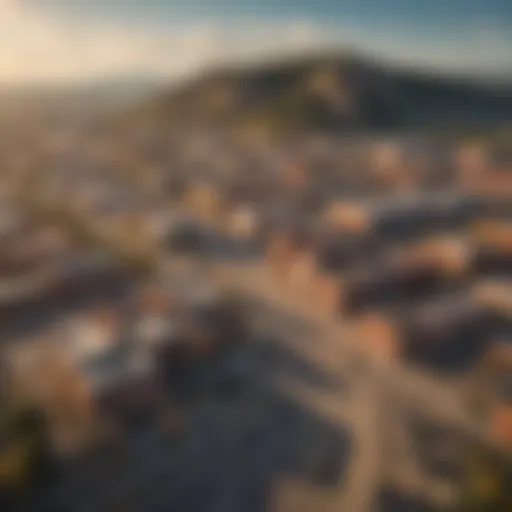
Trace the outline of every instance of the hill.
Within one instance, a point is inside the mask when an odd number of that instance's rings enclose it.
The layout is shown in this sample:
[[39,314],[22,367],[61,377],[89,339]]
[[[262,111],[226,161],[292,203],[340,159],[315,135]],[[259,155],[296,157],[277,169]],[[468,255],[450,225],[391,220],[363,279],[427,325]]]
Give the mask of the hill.
[[467,79],[433,75],[428,73],[394,68],[356,57],[344,56],[315,57],[244,68],[227,68],[206,73],[144,105],[140,112],[149,119],[175,127],[194,126],[242,126],[254,124],[274,129],[361,130],[397,129],[441,126],[474,125],[479,126],[512,121],[512,88],[484,85]]

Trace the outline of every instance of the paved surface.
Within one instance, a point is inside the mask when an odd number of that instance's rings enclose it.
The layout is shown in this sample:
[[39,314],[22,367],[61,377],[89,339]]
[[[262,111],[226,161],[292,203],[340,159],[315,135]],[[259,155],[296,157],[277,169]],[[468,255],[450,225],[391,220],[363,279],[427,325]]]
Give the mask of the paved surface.
[[284,342],[290,342],[310,360],[322,365],[323,370],[336,374],[347,360],[362,361],[369,365],[368,369],[379,381],[380,385],[385,385],[396,400],[428,419],[456,429],[467,436],[475,437],[482,442],[493,445],[485,430],[469,415],[462,401],[458,390],[453,388],[417,369],[412,369],[398,361],[380,361],[372,359],[347,326],[315,313],[307,299],[300,295],[283,292],[282,288],[275,284],[262,266],[255,265],[250,268],[241,268],[237,273],[231,266],[220,270],[219,279],[231,283],[250,297],[259,297],[268,310],[275,308],[274,313],[268,311],[268,314],[280,315],[282,311],[286,314],[309,321],[317,328],[314,342],[305,344],[289,336],[281,337]]
[[230,261],[223,265],[221,261],[204,268],[205,278],[214,276],[215,281],[239,290],[247,297],[251,305],[252,321],[263,332],[278,334],[281,343],[335,381],[344,378],[349,383],[349,394],[319,386],[315,387],[287,379],[282,380],[280,389],[304,408],[314,411],[333,424],[348,426],[354,435],[354,451],[346,478],[338,483],[338,491],[330,494],[328,509],[362,511],[373,510],[382,485],[392,485],[423,500],[438,505],[449,504],[454,495],[450,486],[438,482],[424,471],[405,420],[409,415],[450,430],[452,435],[477,441],[495,448],[493,441],[482,426],[468,414],[457,388],[435,376],[395,361],[380,361],[371,357],[351,332],[350,327],[316,312],[314,306],[302,290],[285,290],[261,263]]
[[[195,419],[187,441],[170,457],[162,452],[160,442],[145,444],[144,456],[133,471],[110,486],[113,494],[144,492],[146,510],[168,510],[170,506],[184,510],[213,511],[266,510],[260,496],[268,496],[269,477],[274,482],[279,473],[290,467],[299,468],[302,449],[314,440],[326,436],[303,428],[313,416],[336,431],[350,432],[352,452],[348,459],[346,450],[332,452],[336,460],[349,462],[348,469],[334,471],[334,480],[325,491],[311,491],[325,497],[319,510],[361,512],[374,510],[381,487],[390,481],[409,482],[410,488],[418,494],[434,494],[413,457],[414,451],[407,428],[401,421],[409,415],[449,428],[461,435],[492,445],[485,431],[468,416],[459,398],[458,393],[429,375],[395,362],[385,362],[372,359],[354,337],[349,327],[317,313],[302,290],[287,292],[279,286],[262,265],[246,259],[241,265],[232,260],[224,264],[220,261],[201,267],[177,268],[169,257],[163,255],[160,264],[161,274],[181,280],[184,289],[193,281],[218,283],[236,288],[246,296],[251,305],[251,321],[259,337],[276,337],[279,346],[295,356],[294,369],[302,366],[298,376],[273,356],[274,368],[261,352],[253,361],[258,361],[248,373],[266,399],[248,403],[249,419],[240,420],[240,403],[234,409],[235,419],[222,408]],[[268,398],[269,390],[294,406],[280,404],[275,410]],[[270,419],[258,427],[254,415],[259,409],[261,417]],[[87,508],[85,499],[83,510],[100,510],[95,503]],[[384,470],[390,463],[397,464],[394,473]],[[148,487],[156,490],[148,503]],[[306,481],[313,476],[302,468]],[[394,418],[396,422],[384,423],[383,418]],[[394,434],[390,437],[382,436],[384,430]],[[393,462],[384,459],[391,451]],[[389,443],[387,453],[383,448],[383,443]],[[147,453],[153,454],[148,464]]]
[[[335,379],[344,375],[351,384],[348,398],[338,391],[328,392],[324,389],[305,388],[298,383],[286,383],[287,393],[308,408],[317,412],[330,421],[350,426],[353,433],[355,450],[346,481],[339,483],[339,496],[333,496],[329,503],[338,510],[373,511],[377,494],[383,484],[400,485],[404,491],[439,504],[449,502],[453,495],[449,489],[439,485],[423,472],[420,461],[415,460],[414,447],[408,431],[400,419],[403,414],[412,414],[427,421],[453,430],[455,435],[471,438],[487,444],[492,444],[485,431],[467,414],[457,391],[427,375],[394,362],[373,361],[356,343],[349,329],[315,313],[302,294],[286,294],[263,269],[256,267],[242,269],[239,276],[231,267],[221,271],[221,280],[227,280],[253,298],[258,296],[269,328],[280,334],[280,341]],[[306,319],[317,327],[315,331],[303,329],[301,334],[293,331],[293,317],[302,321]],[[383,459],[383,443],[388,443],[388,461]],[[390,437],[382,436],[383,431],[393,433]],[[386,473],[385,468],[393,466],[393,471]]]

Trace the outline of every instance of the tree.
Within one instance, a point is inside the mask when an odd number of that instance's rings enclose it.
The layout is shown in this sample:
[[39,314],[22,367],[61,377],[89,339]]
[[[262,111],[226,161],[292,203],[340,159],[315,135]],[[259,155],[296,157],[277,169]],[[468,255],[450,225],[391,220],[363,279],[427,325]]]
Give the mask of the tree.
[[7,497],[45,482],[53,473],[53,467],[47,430],[46,419],[40,411],[32,407],[12,408],[4,408],[0,428],[0,434],[3,441],[0,447],[0,494]]
[[507,512],[512,510],[512,467],[511,462],[499,454],[495,454],[478,447],[471,447],[469,451],[460,502],[454,512]]

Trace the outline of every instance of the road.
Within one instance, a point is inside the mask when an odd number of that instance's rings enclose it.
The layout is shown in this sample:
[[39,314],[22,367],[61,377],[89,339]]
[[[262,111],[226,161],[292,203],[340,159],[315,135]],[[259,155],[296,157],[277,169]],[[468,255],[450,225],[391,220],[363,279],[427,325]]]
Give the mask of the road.
[[374,359],[358,341],[348,325],[315,312],[314,306],[304,294],[286,292],[280,285],[276,284],[262,264],[245,265],[237,271],[232,264],[215,270],[219,281],[234,287],[247,296],[253,299],[251,304],[256,304],[254,298],[259,299],[259,306],[265,308],[265,317],[274,318],[276,332],[286,332],[285,318],[296,318],[315,326],[315,342],[304,343],[289,335],[282,335],[280,339],[312,361],[320,365],[324,371],[333,375],[340,374],[348,361],[363,362],[378,381],[380,386],[384,386],[395,400],[424,418],[456,430],[465,435],[491,447],[495,447],[494,442],[483,427],[469,415],[462,401],[458,390],[453,390],[435,377],[416,368],[411,368],[400,361],[385,361]]
[[[347,426],[353,431],[355,451],[345,481],[341,482],[329,501],[329,507],[354,512],[364,512],[372,510],[375,499],[384,478],[380,428],[383,415],[413,414],[435,424],[446,426],[462,436],[498,449],[483,427],[468,414],[457,392],[431,376],[409,367],[398,361],[382,361],[372,358],[352,332],[349,325],[325,316],[318,312],[304,290],[285,290],[260,262],[227,260],[214,259],[198,271],[197,267],[174,269],[174,278],[178,274],[182,282],[209,282],[238,290],[251,304],[251,320],[256,328],[278,336],[280,342],[341,386],[343,377],[349,375],[350,391],[348,396],[334,389],[329,392],[322,388],[304,387],[287,380],[282,381],[283,391],[304,407],[317,413],[332,423]],[[163,277],[173,273],[174,260],[167,254],[161,254],[156,265]],[[398,446],[407,441],[404,433],[392,442]],[[392,404],[392,411],[382,411],[383,404]],[[403,455],[403,465],[408,465],[407,455]]]
[[[411,415],[452,430],[458,435],[498,449],[483,427],[467,413],[457,391],[428,375],[399,362],[374,360],[356,341],[350,328],[317,313],[305,294],[285,292],[261,266],[244,267],[237,273],[231,264],[224,269],[216,269],[218,280],[236,288],[250,298],[256,323],[265,323],[269,332],[279,333],[279,341],[313,364],[333,379],[347,378],[351,384],[348,397],[341,393],[301,386],[299,382],[284,382],[286,394],[331,422],[350,427],[354,435],[355,452],[345,481],[340,483],[338,492],[331,495],[328,510],[349,510],[365,512],[373,510],[377,494],[383,483],[398,484],[419,498],[438,504],[446,504],[455,497],[451,489],[438,484],[422,471],[421,462],[415,459],[413,446],[407,429],[401,422],[402,415]],[[388,440],[388,460],[383,460],[384,431],[393,433]],[[385,418],[394,420],[386,427]],[[300,324],[308,321],[308,330]],[[384,471],[394,465],[394,471]]]

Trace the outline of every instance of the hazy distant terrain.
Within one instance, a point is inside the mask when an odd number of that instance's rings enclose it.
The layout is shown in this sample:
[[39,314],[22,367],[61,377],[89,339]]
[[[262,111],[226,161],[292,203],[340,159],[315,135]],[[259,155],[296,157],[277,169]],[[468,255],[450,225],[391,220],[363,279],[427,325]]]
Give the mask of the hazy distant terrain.
[[294,131],[340,131],[364,133],[383,130],[409,131],[436,128],[471,129],[483,134],[492,128],[512,125],[512,80],[492,83],[396,67],[347,54],[307,57],[276,61],[264,64],[212,69],[181,83],[166,83],[153,77],[133,77],[78,85],[42,88],[28,87],[16,90],[0,89],[0,118],[8,119],[53,115],[66,119],[98,118],[120,120],[123,126],[153,125],[156,130],[171,128],[256,128],[279,133]]
[[109,111],[129,108],[154,96],[161,93],[164,87],[161,83],[152,80],[127,78],[115,80],[76,85],[49,86],[45,87],[28,86],[24,88],[9,89],[9,88],[0,89],[0,115],[26,115],[54,113],[61,114],[81,115],[85,114],[92,115]]
[[350,56],[333,57],[329,56],[292,60],[255,67],[223,69],[206,73],[159,97],[142,108],[143,115],[175,126],[194,125],[262,126],[273,129],[371,129],[394,129],[430,126],[485,125],[512,121],[512,88],[504,85],[477,84],[468,79],[448,77],[393,68]]

